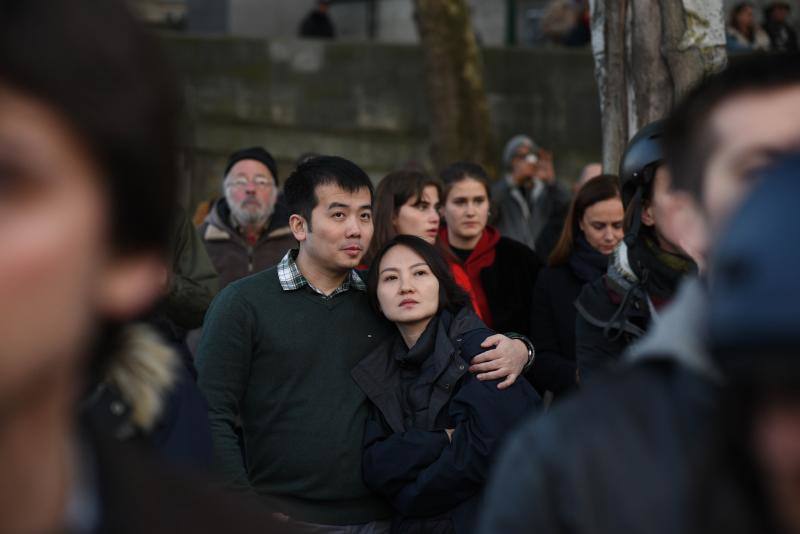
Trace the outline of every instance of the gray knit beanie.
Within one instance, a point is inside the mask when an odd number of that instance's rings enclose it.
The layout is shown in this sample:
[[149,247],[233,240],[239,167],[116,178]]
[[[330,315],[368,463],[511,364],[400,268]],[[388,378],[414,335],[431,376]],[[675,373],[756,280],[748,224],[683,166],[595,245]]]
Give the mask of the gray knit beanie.
[[520,134],[513,137],[507,142],[503,151],[503,164],[506,169],[510,168],[512,159],[519,148],[523,146],[529,146],[532,152],[536,152],[539,150],[539,146],[528,136]]

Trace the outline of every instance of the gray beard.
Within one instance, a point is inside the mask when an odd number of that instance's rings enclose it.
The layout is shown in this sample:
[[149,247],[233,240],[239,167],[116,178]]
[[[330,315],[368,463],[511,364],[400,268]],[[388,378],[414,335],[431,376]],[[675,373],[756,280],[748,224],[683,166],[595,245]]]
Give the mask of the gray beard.
[[232,206],[229,201],[229,205],[233,219],[241,226],[265,226],[274,211],[274,207],[272,208],[266,207],[261,210],[256,212]]

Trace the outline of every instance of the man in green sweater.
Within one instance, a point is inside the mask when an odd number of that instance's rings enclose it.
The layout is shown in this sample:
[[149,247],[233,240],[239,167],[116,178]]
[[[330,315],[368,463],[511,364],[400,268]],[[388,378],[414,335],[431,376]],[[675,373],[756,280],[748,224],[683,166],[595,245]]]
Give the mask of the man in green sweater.
[[[354,163],[339,157],[320,156],[301,164],[285,184],[285,196],[290,209],[290,227],[300,247],[289,252],[277,266],[235,282],[222,291],[209,309],[197,358],[199,384],[207,398],[216,452],[226,481],[237,489],[253,492],[265,500],[266,505],[309,532],[354,533],[388,532],[391,512],[387,504],[364,485],[361,475],[362,440],[367,413],[366,398],[350,377],[350,370],[389,334],[389,326],[371,311],[362,281],[354,268],[359,264],[372,236],[372,187],[369,177]],[[507,376],[506,383],[513,382],[529,359],[529,347],[523,342],[493,335],[483,345],[493,346],[472,369],[488,380]],[[237,417],[242,420],[245,453],[243,458],[234,429]]]

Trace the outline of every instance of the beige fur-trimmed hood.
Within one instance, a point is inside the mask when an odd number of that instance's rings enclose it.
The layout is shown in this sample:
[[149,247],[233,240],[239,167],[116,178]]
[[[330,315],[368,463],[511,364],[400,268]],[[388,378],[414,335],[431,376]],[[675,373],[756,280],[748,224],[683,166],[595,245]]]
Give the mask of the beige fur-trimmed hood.
[[136,427],[145,432],[149,432],[157,422],[164,408],[165,399],[175,383],[180,362],[178,354],[164,342],[157,332],[149,325],[138,323],[126,327],[123,332],[120,351],[114,356],[105,377],[106,382],[117,389],[130,410],[130,422]]

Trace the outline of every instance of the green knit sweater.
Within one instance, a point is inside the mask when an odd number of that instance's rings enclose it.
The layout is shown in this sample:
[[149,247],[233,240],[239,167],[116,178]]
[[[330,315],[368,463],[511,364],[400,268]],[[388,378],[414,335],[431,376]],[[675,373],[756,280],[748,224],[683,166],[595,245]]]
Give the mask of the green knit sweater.
[[[199,384],[207,399],[216,453],[226,479],[232,486],[253,491],[269,499],[275,509],[301,521],[339,525],[359,524],[391,516],[388,505],[364,485],[361,474],[362,439],[368,408],[366,397],[351,379],[350,370],[388,335],[390,326],[378,318],[369,307],[366,294],[354,288],[326,300],[308,287],[287,292],[281,288],[275,267],[231,284],[217,296],[208,312],[197,357]],[[233,428],[238,413],[244,429],[247,469],[243,463]]]

